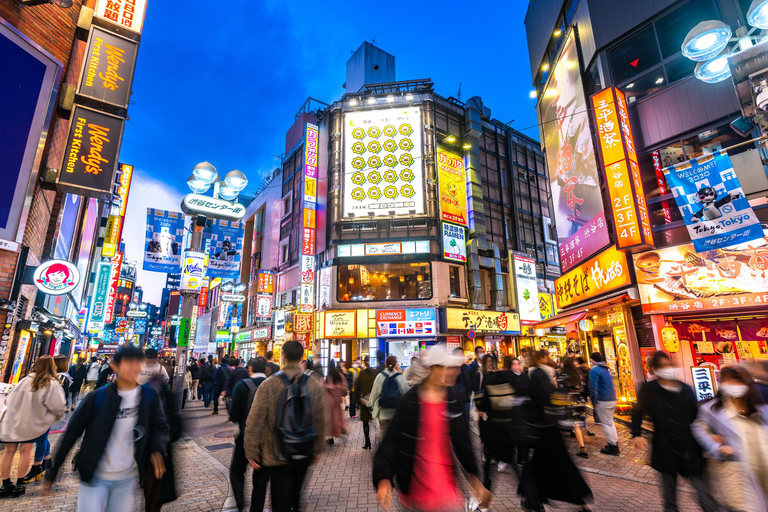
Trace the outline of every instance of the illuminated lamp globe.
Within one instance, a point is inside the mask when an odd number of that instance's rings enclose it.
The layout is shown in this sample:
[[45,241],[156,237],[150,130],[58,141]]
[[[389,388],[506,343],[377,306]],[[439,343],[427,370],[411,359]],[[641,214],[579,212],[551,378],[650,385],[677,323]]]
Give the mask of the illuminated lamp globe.
[[206,192],[210,187],[210,183],[205,183],[207,182],[202,181],[193,174],[188,178],[187,182],[188,186],[192,192],[198,194],[202,194]]
[[684,56],[694,61],[706,61],[718,55],[727,45],[732,33],[731,28],[726,24],[718,20],[708,20],[700,23],[690,30],[683,42],[681,49]]
[[218,173],[216,169],[213,165],[206,161],[197,164],[193,170],[193,174],[200,182],[205,183],[210,185],[218,180]]
[[768,29],[768,0],[753,0],[747,12],[747,22],[752,26],[762,29]]
[[233,170],[226,175],[224,179],[224,183],[230,188],[238,192],[242,191],[248,184],[248,180],[242,172],[238,170]]
[[229,201],[234,201],[237,197],[239,195],[239,191],[235,190],[228,186],[224,184],[219,187],[218,196],[222,199]]
[[232,291],[234,287],[233,283],[229,282],[223,282],[220,287],[223,292],[228,292]]
[[725,51],[710,61],[702,62],[697,64],[694,70],[694,75],[700,80],[706,83],[717,83],[728,79],[731,75],[730,68],[728,62],[729,53]]
[[240,293],[246,289],[246,285],[243,283],[238,283],[238,284],[234,286],[233,291],[236,293]]

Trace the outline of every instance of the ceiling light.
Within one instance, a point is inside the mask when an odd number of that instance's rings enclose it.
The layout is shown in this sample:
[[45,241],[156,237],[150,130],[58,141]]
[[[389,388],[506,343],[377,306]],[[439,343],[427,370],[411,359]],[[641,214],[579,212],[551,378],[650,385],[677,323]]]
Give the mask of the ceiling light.
[[376,99],[372,97],[368,99],[367,102],[370,105],[372,105],[376,103]]
[[695,61],[703,61],[708,60],[719,54],[727,45],[732,33],[731,28],[726,24],[721,21],[715,20],[709,20],[700,23],[690,30],[681,46],[681,49],[684,56]]
[[537,91],[535,90],[531,90],[529,93],[529,98],[534,99],[538,98],[537,97]]
[[664,78],[663,77],[659,77],[655,82],[655,84],[659,85],[663,83],[664,82]]
[[206,161],[199,163],[194,167],[193,171],[193,175],[201,182],[206,184],[210,184],[215,182],[218,178],[218,173],[216,169],[213,165]]
[[472,147],[470,143],[464,143],[462,147],[463,149],[468,150]]
[[749,7],[747,15],[747,22],[753,26],[762,29],[768,29],[768,0],[754,0]]
[[629,89],[630,89],[634,87],[635,83],[631,83],[629,84],[624,88]]
[[210,184],[202,181],[193,174],[188,178],[187,182],[188,186],[192,192],[198,194],[202,194],[206,192],[210,188]]
[[358,104],[358,103],[357,99],[354,98],[350,100],[350,105],[353,106],[357,106]]
[[730,68],[728,64],[728,58],[729,54],[726,50],[718,56],[706,62],[701,62],[697,64],[694,70],[694,75],[699,79],[706,83],[716,83],[721,82],[727,79],[731,76]]
[[541,67],[542,71],[547,71],[549,69],[549,65],[548,63],[544,63]]
[[224,181],[227,186],[232,189],[238,192],[242,191],[246,187],[248,183],[248,179],[241,171],[237,170],[231,170],[225,177]]

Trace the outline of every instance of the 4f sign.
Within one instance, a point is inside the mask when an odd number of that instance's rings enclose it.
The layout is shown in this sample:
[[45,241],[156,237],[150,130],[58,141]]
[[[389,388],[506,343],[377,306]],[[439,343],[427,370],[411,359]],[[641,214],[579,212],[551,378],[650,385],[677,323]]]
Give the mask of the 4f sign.
[[40,265],[36,270],[34,274],[34,285],[42,292],[51,295],[61,295],[66,294],[73,290],[79,282],[80,278],[78,269],[70,262],[63,260],[50,260]]

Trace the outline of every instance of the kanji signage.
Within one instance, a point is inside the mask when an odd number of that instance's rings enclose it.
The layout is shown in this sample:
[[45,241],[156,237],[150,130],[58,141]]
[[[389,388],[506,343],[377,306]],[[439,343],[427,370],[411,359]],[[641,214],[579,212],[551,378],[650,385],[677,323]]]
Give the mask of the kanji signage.
[[119,249],[121,240],[127,203],[133,172],[133,166],[126,164],[119,164],[117,193],[113,195],[112,200],[113,204],[110,210],[104,242],[102,249],[102,256],[113,258]]
[[94,17],[105,21],[109,23],[141,35],[147,0],[97,0],[94,10]]
[[464,227],[442,222],[443,242],[443,259],[461,262],[466,262],[466,236]]
[[653,237],[630,124],[624,94],[614,87],[610,87],[592,96],[593,109],[599,136],[606,182],[611,200],[618,249],[624,249],[640,246],[653,246]]
[[191,321],[189,318],[181,318],[179,326],[178,340],[177,344],[181,347],[188,347],[190,343],[190,339]]
[[438,172],[440,207],[440,216],[442,221],[449,222],[463,226],[467,226],[467,192],[465,167],[463,158],[457,155],[438,147]]
[[693,388],[696,394],[697,400],[700,401],[713,398],[717,392],[716,381],[714,374],[714,369],[710,366],[692,366],[691,371],[693,383]]
[[91,30],[85,56],[85,60],[77,90],[77,94],[108,104],[123,108],[128,106],[138,47],[138,43],[94,26]]
[[545,320],[555,315],[553,300],[552,295],[548,293],[539,293],[539,308],[541,320]]
[[513,335],[520,334],[520,319],[519,315],[515,313],[452,308],[445,308],[447,330],[472,331],[483,334],[484,333],[494,334]]
[[303,220],[301,266],[301,276],[299,310],[306,313],[314,311],[315,255],[315,242],[317,195],[317,180],[319,136],[319,128],[312,124],[307,124],[305,128],[304,161],[304,180],[305,184],[303,196]]
[[245,214],[246,207],[240,203],[232,202],[203,195],[191,193],[185,196],[181,204],[181,208],[183,212],[189,215],[196,215],[201,214],[211,218],[235,221],[239,221]]
[[377,335],[393,338],[404,337],[433,336],[437,336],[437,330],[435,309],[431,308],[415,309],[376,310],[376,317]]
[[72,112],[68,139],[64,154],[64,159],[57,180],[58,190],[88,196],[100,197],[106,194],[112,194],[115,172],[125,119],[75,105]]
[[562,276],[555,281],[557,309],[562,309],[569,306],[630,285],[631,279],[627,258],[625,254],[612,246]]
[[314,314],[295,314],[293,324],[293,332],[298,333],[308,333],[313,332],[314,328],[313,327]]
[[270,271],[263,270],[259,270],[258,272],[257,293],[262,294],[272,294],[274,290],[274,272]]
[[516,291],[517,305],[517,311],[520,315],[521,323],[525,325],[530,325],[540,321],[540,309],[536,268],[536,261],[526,256],[510,253],[510,263],[512,263],[514,268],[514,282]]

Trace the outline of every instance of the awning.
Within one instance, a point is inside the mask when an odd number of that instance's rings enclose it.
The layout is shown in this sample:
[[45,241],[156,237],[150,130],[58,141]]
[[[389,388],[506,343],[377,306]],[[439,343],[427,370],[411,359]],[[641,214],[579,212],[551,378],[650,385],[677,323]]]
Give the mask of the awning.
[[544,329],[558,326],[562,326],[568,323],[578,322],[584,318],[590,313],[600,311],[631,301],[632,299],[625,289],[611,296],[605,297],[592,301],[584,303],[563,312],[542,322],[532,325],[536,329]]
[[583,319],[587,316],[587,313],[583,311],[577,312],[571,311],[559,314],[544,321],[533,325],[534,329],[545,329],[579,321]]

